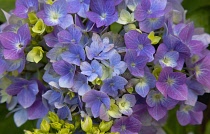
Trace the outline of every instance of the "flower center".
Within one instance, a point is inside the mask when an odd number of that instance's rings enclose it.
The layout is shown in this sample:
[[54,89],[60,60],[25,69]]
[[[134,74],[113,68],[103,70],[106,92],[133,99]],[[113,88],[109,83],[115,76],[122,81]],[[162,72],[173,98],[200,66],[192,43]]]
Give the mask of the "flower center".
[[126,130],[126,126],[124,125],[122,125],[121,128],[122,131],[125,131]]
[[175,80],[170,78],[169,79],[168,77],[167,82],[169,85],[173,85],[175,82]]
[[131,67],[135,67],[137,65],[135,63],[131,63]]
[[101,15],[101,19],[104,20],[106,18],[107,14],[106,13],[102,13]]
[[143,45],[141,43],[139,46],[138,44],[138,49],[141,50],[143,49]]

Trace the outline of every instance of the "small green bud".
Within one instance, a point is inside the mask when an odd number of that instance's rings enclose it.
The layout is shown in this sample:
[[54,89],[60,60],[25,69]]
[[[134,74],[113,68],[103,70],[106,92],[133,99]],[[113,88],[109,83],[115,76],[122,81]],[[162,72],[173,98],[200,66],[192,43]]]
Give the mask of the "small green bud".
[[59,118],[56,113],[52,112],[49,112],[48,118],[49,118],[51,122],[59,122]]
[[107,122],[103,121],[101,122],[99,126],[99,128],[102,132],[106,132],[109,131],[113,124],[113,120]]
[[87,116],[83,122],[81,119],[81,126],[83,131],[87,132],[91,132],[92,128],[92,120],[88,115],[88,118]]
[[69,134],[70,130],[66,128],[62,128],[58,133],[59,134]]
[[24,130],[24,134],[33,134],[33,133],[27,130]]
[[60,130],[62,126],[62,124],[57,122],[53,122],[55,123],[50,123],[51,127],[57,130]]
[[110,28],[113,33],[119,33],[122,28],[122,25],[117,23],[112,23],[114,24],[111,24]]
[[152,73],[156,78],[157,80],[162,69],[160,66],[155,66],[153,72]]
[[99,130],[98,126],[94,126],[92,129],[92,134],[100,134],[100,130]]
[[30,24],[36,24],[36,23],[38,20],[38,18],[34,12],[30,12],[28,15],[29,20]]
[[92,83],[94,85],[102,85],[102,80],[100,78],[96,78]]
[[45,30],[46,26],[44,23],[42,19],[39,19],[36,23],[32,29],[33,32],[38,34],[42,34]]
[[134,90],[133,87],[130,87],[126,89],[128,92],[128,93],[132,94]]
[[32,47],[34,48],[27,54],[27,61],[38,63],[43,57],[44,50],[43,52],[42,47],[38,47],[40,46],[36,47]]
[[47,33],[51,33],[52,32],[54,28],[51,26],[46,26],[46,31]]
[[73,124],[65,123],[65,128],[67,128],[71,130],[75,130],[73,129],[75,128]]
[[40,129],[44,132],[49,132],[50,128],[50,126],[48,122],[48,120],[47,122],[44,118],[41,123]]

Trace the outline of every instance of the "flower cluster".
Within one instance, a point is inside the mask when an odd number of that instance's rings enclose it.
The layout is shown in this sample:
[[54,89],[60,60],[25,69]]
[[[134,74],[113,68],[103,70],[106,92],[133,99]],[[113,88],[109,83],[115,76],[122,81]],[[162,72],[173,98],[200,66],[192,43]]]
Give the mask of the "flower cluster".
[[[178,121],[181,125],[194,124],[201,124],[203,116],[203,111],[207,107],[202,103],[198,101],[198,96],[210,91],[210,52],[207,48],[210,41],[210,36],[199,29],[195,28],[193,22],[185,21],[185,12],[179,0],[38,0],[17,0],[15,9],[9,13],[4,12],[7,22],[0,27],[0,103],[6,102],[8,110],[14,113],[14,120],[17,126],[24,124],[27,120],[44,119],[37,125],[42,127],[33,132],[25,131],[26,134],[56,133],[61,134],[80,133],[97,134],[101,133],[112,134],[135,134],[140,133],[147,134],[164,132],[162,127],[167,119],[168,110],[179,107],[176,114]],[[45,118],[49,112],[49,119]]]

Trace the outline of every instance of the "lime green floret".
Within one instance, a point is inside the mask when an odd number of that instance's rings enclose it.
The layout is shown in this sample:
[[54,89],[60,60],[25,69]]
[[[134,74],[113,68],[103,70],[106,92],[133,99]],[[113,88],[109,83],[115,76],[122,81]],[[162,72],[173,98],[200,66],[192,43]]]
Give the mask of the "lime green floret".
[[38,47],[33,47],[33,48],[27,55],[27,61],[38,63],[41,59],[42,61],[44,50],[43,52],[42,47],[36,46]]

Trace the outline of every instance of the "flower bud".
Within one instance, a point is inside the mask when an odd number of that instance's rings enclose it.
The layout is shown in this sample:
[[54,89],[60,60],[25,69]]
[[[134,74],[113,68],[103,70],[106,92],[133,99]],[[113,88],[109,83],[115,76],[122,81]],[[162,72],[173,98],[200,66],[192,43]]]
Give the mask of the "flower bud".
[[87,116],[83,122],[81,119],[81,124],[82,130],[86,132],[90,132],[92,129],[92,120],[88,115],[88,118]]
[[47,122],[44,118],[41,123],[40,127],[43,132],[49,132],[50,128],[50,126],[48,122],[48,120]]
[[99,126],[99,128],[102,132],[106,132],[109,131],[113,124],[113,120],[107,122],[103,121],[101,122]]

